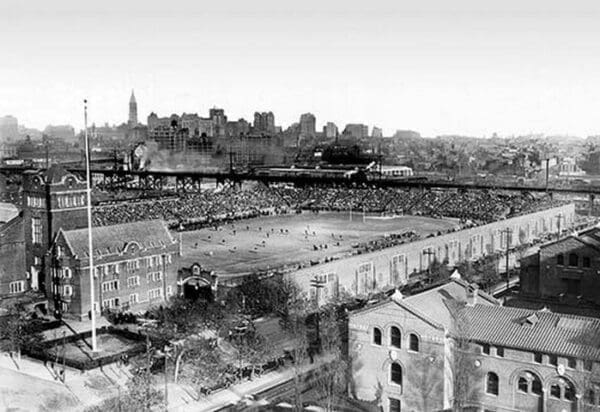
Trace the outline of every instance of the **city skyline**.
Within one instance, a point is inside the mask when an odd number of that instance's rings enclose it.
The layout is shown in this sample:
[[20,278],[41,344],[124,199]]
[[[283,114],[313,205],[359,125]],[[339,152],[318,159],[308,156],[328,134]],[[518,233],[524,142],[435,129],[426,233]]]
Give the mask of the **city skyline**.
[[450,5],[436,1],[414,4],[381,1],[368,4],[334,1],[323,4],[312,1],[291,5],[264,0],[251,4],[205,4],[176,1],[164,6],[139,2],[85,4],[64,0],[49,5],[8,1],[0,5],[1,48],[7,63],[0,68],[0,115],[15,115],[21,124],[42,129],[48,124],[71,124],[80,130],[83,125],[83,98],[90,101],[90,122],[119,124],[127,120],[127,102],[131,89],[135,89],[141,122],[151,111],[164,115],[183,112],[204,113],[212,106],[223,107],[230,118],[250,118],[255,111],[273,111],[284,128],[297,121],[303,112],[315,114],[319,130],[328,120],[343,128],[346,123],[364,123],[382,128],[386,136],[398,129],[413,129],[425,136],[452,134],[482,136],[538,133],[586,136],[600,133],[596,112],[600,104],[600,83],[595,75],[600,66],[600,32],[595,22],[600,15],[600,5],[589,0],[572,3],[532,1],[525,4],[514,1],[482,5],[470,0],[461,0]]

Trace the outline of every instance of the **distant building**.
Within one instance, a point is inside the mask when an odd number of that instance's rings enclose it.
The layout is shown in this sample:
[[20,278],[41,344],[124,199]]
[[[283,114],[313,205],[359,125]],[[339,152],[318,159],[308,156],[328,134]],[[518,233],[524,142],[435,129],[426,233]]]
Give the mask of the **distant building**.
[[329,122],[327,122],[325,126],[323,128],[323,134],[326,139],[334,139],[338,137],[338,129],[335,123]]
[[316,132],[316,119],[314,115],[310,113],[306,113],[301,115],[300,120],[300,136],[315,136]]
[[343,132],[344,135],[352,138],[359,139],[368,138],[368,126],[363,124],[347,124]]
[[132,128],[138,125],[138,120],[137,103],[135,97],[133,89],[132,91],[129,103],[129,110],[128,125],[131,129]]
[[575,159],[568,157],[561,159],[558,165],[558,172],[559,176],[585,176],[586,174],[576,163]]
[[43,133],[48,136],[67,141],[71,141],[75,140],[75,131],[72,125],[59,125],[55,126],[49,125],[44,129]]
[[372,137],[375,138],[381,138],[383,137],[383,133],[381,128],[377,127],[373,127],[372,132]]
[[421,136],[418,132],[410,130],[397,130],[393,137],[393,138],[400,139],[414,139],[421,138]]
[[[17,296],[26,292],[31,289],[30,275],[27,270],[26,265],[26,249],[23,216],[16,215],[4,222],[0,222],[0,301],[11,296]],[[0,215],[0,220],[4,219]]]
[[275,119],[273,112],[255,112],[254,115],[253,133],[270,133],[272,134],[276,132]]
[[19,137],[19,127],[17,118],[13,116],[7,115],[9,116],[0,117],[0,142],[4,140],[11,139],[15,139]]
[[226,125],[226,136],[236,136],[248,134],[250,131],[250,124],[245,119],[241,118],[236,121],[228,121]]
[[352,362],[353,391],[359,399],[366,401],[378,400],[385,411],[415,410],[424,411],[452,410],[456,399],[462,402],[462,410],[485,411],[543,411],[550,412],[592,410],[587,408],[598,404],[598,390],[589,384],[600,365],[600,319],[553,313],[546,310],[532,310],[500,306],[495,299],[462,280],[456,273],[448,283],[412,296],[404,297],[397,291],[389,300],[349,313],[349,349]]
[[214,126],[214,131],[213,135],[216,137],[220,137],[225,136],[226,131],[227,117],[225,114],[223,109],[213,108],[209,110],[209,117],[212,122]]
[[[130,311],[138,311],[163,302],[178,291],[177,274],[177,267],[179,255],[179,244],[171,235],[163,221],[144,221],[117,225],[93,228],[94,250],[94,283],[95,299],[93,306],[96,312],[107,310]],[[88,229],[70,230],[60,229],[47,256],[46,294],[49,299],[51,308],[65,316],[82,320],[87,319],[92,308],[90,293],[89,272],[89,259],[87,241]]]

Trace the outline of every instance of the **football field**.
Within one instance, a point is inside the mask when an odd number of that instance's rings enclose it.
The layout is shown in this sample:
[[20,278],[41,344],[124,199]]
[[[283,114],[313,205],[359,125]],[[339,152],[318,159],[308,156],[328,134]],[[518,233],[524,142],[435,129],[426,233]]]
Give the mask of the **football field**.
[[271,216],[242,220],[214,227],[181,233],[183,255],[181,265],[187,267],[196,262],[206,269],[213,270],[220,275],[233,275],[278,268],[303,262],[315,261],[327,257],[347,255],[354,246],[374,240],[381,239],[386,235],[397,234],[413,231],[424,237],[432,233],[444,232],[459,225],[455,219],[443,219],[419,216],[407,216],[389,217],[369,216],[363,217],[362,213],[353,213],[351,218],[349,213],[327,212],[314,213],[310,212],[298,214]]

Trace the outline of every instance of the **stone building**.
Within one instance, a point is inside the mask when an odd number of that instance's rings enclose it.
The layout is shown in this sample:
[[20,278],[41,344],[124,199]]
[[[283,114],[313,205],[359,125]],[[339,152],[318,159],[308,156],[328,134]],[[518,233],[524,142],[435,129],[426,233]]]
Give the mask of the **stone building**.
[[359,399],[378,402],[385,411],[432,411],[450,409],[458,400],[467,411],[542,411],[549,412],[598,410],[600,392],[591,382],[597,377],[600,358],[600,321],[592,318],[500,306],[495,300],[455,276],[448,283],[413,296],[403,297],[398,291],[390,299],[349,314],[349,348],[352,358],[353,381],[350,392]]
[[17,216],[4,223],[0,223],[0,300],[8,296],[21,294],[31,289],[30,276],[26,268],[25,261],[25,238],[23,220],[22,216]]
[[520,285],[522,294],[537,298],[559,300],[563,302],[576,304],[585,301],[600,304],[600,227],[596,227],[541,245],[536,252],[524,258],[521,263]]
[[[146,221],[92,228],[94,258],[94,286],[96,296],[94,306],[96,311],[110,309],[136,312],[154,304],[164,302],[166,298],[177,293],[177,266],[179,255],[179,244],[171,235],[163,221]],[[91,306],[89,275],[88,229],[66,230],[60,229],[46,258],[46,294],[51,309],[64,315],[82,320],[88,317]]]

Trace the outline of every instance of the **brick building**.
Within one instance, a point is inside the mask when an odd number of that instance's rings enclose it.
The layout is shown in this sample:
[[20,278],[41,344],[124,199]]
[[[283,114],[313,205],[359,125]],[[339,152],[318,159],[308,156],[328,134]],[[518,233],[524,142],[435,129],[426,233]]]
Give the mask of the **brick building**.
[[[96,311],[110,309],[131,311],[135,312],[164,301],[168,297],[177,293],[177,264],[179,256],[179,244],[171,235],[162,221],[145,221],[117,225],[93,228],[94,267],[95,273],[94,277],[96,298],[94,305]],[[65,315],[83,320],[88,316],[91,307],[90,302],[89,263],[87,229],[67,230],[60,229],[46,258],[46,294],[49,300],[50,308]]]
[[46,253],[59,229],[68,230],[86,227],[87,223],[86,200],[86,185],[84,181],[57,165],[53,165],[46,172],[32,171],[25,171],[23,178],[23,212],[22,210],[25,251],[25,266],[30,274],[30,287],[35,290],[46,290],[45,283],[46,278],[43,270]]
[[0,300],[8,296],[18,295],[30,290],[30,277],[25,264],[25,238],[23,220],[22,216],[17,216],[4,223],[0,223]]
[[577,303],[583,300],[600,304],[600,227],[596,227],[541,245],[538,251],[524,258],[521,263],[521,293],[528,296],[539,298],[559,299],[565,302]]
[[[387,411],[433,411],[451,408],[459,396],[467,410],[488,411],[569,411],[598,410],[599,392],[591,382],[598,375],[600,323],[597,319],[501,306],[493,299],[455,276],[448,283],[414,296],[404,297],[397,292],[390,299],[351,313],[349,317],[349,348],[352,358],[353,383],[350,390],[358,399],[377,402]],[[463,384],[464,391],[457,390]]]
[[[478,259],[486,255],[506,250],[506,241],[510,248],[526,244],[535,239],[557,230],[557,215],[562,216],[562,229],[571,227],[575,217],[574,204],[568,204],[471,228],[427,238],[371,252],[359,254],[290,271],[285,275],[293,281],[306,293],[314,293],[314,289],[309,285],[316,275],[326,279],[325,288],[319,299],[325,300],[330,296],[341,293],[363,296],[407,283],[411,274],[424,271],[436,260],[453,266],[462,261]],[[513,235],[507,238],[505,229],[512,229]]]

